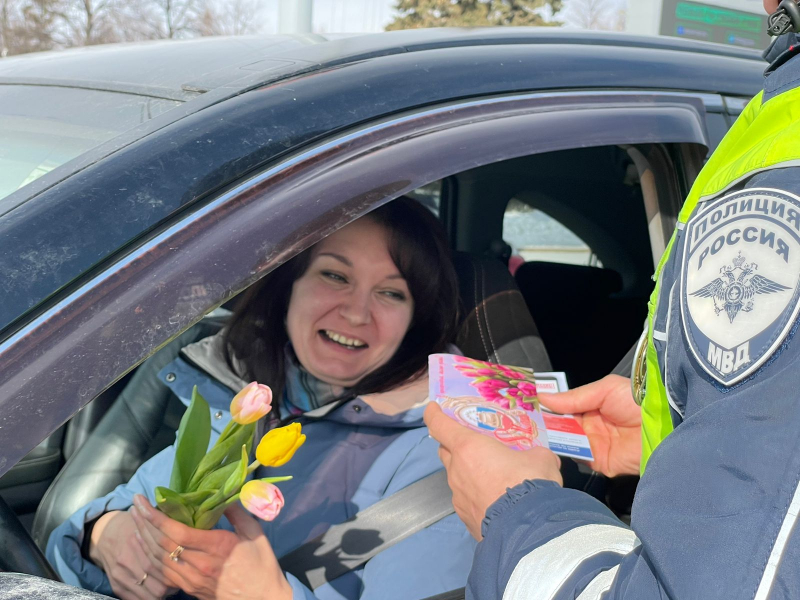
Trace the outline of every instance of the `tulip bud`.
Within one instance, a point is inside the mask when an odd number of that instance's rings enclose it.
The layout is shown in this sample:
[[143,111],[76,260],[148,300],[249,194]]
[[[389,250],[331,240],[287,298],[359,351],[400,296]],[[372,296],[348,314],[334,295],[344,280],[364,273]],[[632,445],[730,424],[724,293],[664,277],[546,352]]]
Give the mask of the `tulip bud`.
[[276,467],[284,465],[291,459],[298,448],[305,442],[306,436],[301,433],[301,425],[296,422],[286,426],[274,429],[264,435],[256,450],[256,457],[259,463],[268,467]]
[[233,421],[241,425],[245,425],[253,423],[257,421],[271,411],[272,391],[268,386],[252,382],[242,389],[233,399],[230,406],[230,411]]
[[275,519],[280,512],[284,504],[284,497],[278,488],[274,484],[259,480],[253,480],[244,484],[239,495],[240,500],[245,509],[257,517],[265,521],[271,521]]

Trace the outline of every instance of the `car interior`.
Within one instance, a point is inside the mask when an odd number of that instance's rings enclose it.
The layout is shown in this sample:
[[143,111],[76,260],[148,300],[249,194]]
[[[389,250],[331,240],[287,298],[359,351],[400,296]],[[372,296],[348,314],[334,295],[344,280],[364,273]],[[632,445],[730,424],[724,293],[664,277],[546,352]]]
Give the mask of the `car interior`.
[[[409,193],[439,215],[451,240],[461,293],[462,324],[457,343],[465,356],[545,371],[565,371],[571,388],[592,381],[615,370],[638,339],[646,316],[646,302],[652,288],[653,256],[661,253],[658,244],[651,244],[646,187],[642,185],[635,152],[626,147],[610,146],[552,152],[503,161],[456,174]],[[141,463],[172,442],[184,408],[151,374],[172,359],[177,348],[218,331],[236,298],[219,308],[93,400],[0,480],[0,494],[43,550],[51,531],[77,509],[129,479]],[[636,479],[610,483],[584,465],[564,460],[565,485],[587,491],[607,503],[624,519],[629,513]],[[542,222],[549,238],[540,247],[534,234],[526,248],[517,248],[507,239],[510,220],[521,215]],[[559,235],[569,242],[559,247]]]

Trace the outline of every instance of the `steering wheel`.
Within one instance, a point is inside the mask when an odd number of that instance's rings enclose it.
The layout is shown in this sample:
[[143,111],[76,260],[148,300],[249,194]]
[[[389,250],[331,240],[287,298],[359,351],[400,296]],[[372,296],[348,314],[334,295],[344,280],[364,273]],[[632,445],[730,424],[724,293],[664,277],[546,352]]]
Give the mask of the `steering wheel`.
[[56,581],[61,581],[57,574],[17,517],[4,500],[0,496],[0,571],[24,573]]

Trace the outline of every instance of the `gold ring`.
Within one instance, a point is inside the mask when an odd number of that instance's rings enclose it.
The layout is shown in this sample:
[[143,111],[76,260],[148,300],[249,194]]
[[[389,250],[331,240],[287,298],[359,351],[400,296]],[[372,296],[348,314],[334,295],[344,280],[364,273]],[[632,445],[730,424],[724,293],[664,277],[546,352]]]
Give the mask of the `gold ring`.
[[136,585],[138,586],[142,586],[145,582],[148,577],[148,575],[146,572],[140,579],[135,582]]
[[174,562],[178,562],[180,556],[185,549],[182,545],[178,545],[176,549],[172,552],[169,554],[169,558]]

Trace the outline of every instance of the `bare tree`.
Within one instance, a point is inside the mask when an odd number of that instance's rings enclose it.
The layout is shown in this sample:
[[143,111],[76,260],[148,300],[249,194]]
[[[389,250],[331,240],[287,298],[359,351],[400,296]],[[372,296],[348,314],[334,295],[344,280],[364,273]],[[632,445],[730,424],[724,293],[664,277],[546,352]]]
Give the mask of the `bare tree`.
[[258,0],[228,0],[224,2],[219,2],[207,5],[199,20],[199,33],[204,36],[219,35],[244,35],[261,33],[263,28],[261,21],[261,7]]
[[200,19],[206,8],[206,0],[150,0],[149,5],[152,26],[155,34],[151,37],[171,39],[189,37],[198,34]]
[[586,29],[616,29],[624,28],[624,10],[617,0],[571,0],[564,11],[559,15],[567,24]]
[[57,29],[54,34],[62,46],[83,46],[101,43],[124,41],[126,37],[120,28],[116,17],[121,7],[121,0],[65,0],[58,14],[63,27]]
[[0,0],[0,56],[52,49],[58,45],[54,37],[54,32],[57,28],[58,15],[61,7],[61,0]]

